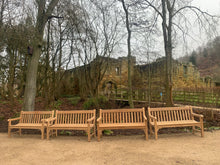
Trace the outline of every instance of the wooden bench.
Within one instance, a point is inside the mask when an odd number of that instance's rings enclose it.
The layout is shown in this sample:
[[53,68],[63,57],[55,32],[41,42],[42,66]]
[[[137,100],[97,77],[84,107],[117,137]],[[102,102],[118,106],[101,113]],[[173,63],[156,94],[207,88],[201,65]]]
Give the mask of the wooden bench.
[[[87,132],[88,136],[88,141],[90,141],[92,135],[96,136],[95,132],[96,132],[95,128],[95,124],[96,110],[78,110],[64,111],[60,111],[56,110],[56,114],[54,118],[51,118],[46,120],[47,124],[47,139],[49,140],[50,135],[51,135],[55,134],[57,137],[57,130],[83,130]],[[91,134],[91,130],[93,131]],[[55,131],[55,132],[53,131],[54,129]]]
[[[204,134],[203,119],[203,115],[201,115],[193,113],[192,108],[191,106],[187,106],[183,107],[170,107],[156,108],[152,108],[148,107],[149,121],[150,131],[150,135],[152,135],[152,127],[154,127],[155,133],[155,139],[159,138],[158,137],[158,130],[162,128],[177,127],[183,127],[192,126],[193,130],[193,134],[195,130],[196,132],[195,126],[199,127],[201,132],[201,135],[203,138]],[[199,121],[194,120],[194,116],[195,117],[199,118]]]
[[[19,133],[21,136],[21,129],[37,129],[41,130],[41,139],[44,139],[44,129],[46,128],[46,124],[44,123],[44,119],[46,119],[54,116],[54,111],[21,111],[20,116],[21,117],[10,119],[8,119],[8,137],[12,136],[11,135],[11,130],[14,129],[19,129]],[[12,121],[18,121],[18,123],[13,125],[12,126]]]
[[145,115],[145,110],[144,108],[140,108],[138,109],[112,109],[104,110],[100,109],[100,116],[97,120],[97,125],[98,141],[100,141],[100,136],[102,135],[102,131],[108,129],[143,129],[145,133],[146,137],[146,140],[148,140],[148,132],[147,119]]

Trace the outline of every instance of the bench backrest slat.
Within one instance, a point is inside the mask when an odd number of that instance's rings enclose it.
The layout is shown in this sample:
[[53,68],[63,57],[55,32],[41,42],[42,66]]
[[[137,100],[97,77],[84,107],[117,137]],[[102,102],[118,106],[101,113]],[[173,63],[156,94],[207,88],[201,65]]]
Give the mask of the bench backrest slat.
[[106,109],[104,110],[100,109],[100,115],[102,118],[101,123],[143,123],[144,121],[145,109],[143,108],[138,108],[136,109]]
[[88,119],[93,118],[91,117],[95,116],[95,110],[79,110],[63,111],[58,111],[57,109],[56,114],[56,119],[55,123],[58,124],[86,124]]
[[20,117],[21,117],[20,123],[33,123],[38,124],[36,123],[41,123],[41,120],[44,119],[51,117],[53,117],[54,113],[54,111],[21,111]]
[[149,106],[148,111],[149,115],[151,115],[157,118],[157,121],[161,122],[162,121],[176,121],[187,120],[191,120],[192,118],[192,107],[188,106],[184,106],[186,107],[171,107],[155,108],[150,108]]

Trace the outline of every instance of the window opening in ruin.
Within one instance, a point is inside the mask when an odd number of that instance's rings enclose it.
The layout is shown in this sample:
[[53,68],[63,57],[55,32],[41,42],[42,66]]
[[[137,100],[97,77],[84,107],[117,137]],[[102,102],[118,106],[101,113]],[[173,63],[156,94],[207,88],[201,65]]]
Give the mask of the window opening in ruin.
[[121,75],[120,68],[118,67],[116,67],[116,75],[119,75],[117,76]]
[[187,74],[187,66],[183,66],[183,70],[185,77]]

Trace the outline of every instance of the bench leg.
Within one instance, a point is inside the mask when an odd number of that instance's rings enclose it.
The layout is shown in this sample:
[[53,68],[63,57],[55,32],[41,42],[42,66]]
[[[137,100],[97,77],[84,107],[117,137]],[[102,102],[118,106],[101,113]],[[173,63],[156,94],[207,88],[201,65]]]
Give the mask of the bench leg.
[[21,137],[22,132],[21,134],[21,128],[19,128],[19,134]]
[[88,138],[88,142],[92,141],[91,140],[90,128],[87,129]]
[[101,132],[98,128],[97,133],[97,139],[99,143],[100,141],[100,132]]
[[192,131],[194,135],[195,133],[195,126],[192,126]]
[[47,140],[49,140],[50,132],[50,130],[47,126]]
[[57,132],[58,132],[56,128],[55,132],[56,138],[58,134]]
[[44,137],[44,128],[42,128],[41,131],[41,138],[43,141]]
[[8,127],[8,136],[10,139],[11,135],[11,129],[12,128]]
[[145,131],[145,135],[147,141],[148,139],[148,128],[146,126]]
[[202,123],[201,126],[201,137],[204,137],[204,127]]
[[155,128],[155,140],[159,139],[158,138],[158,130],[159,129]]

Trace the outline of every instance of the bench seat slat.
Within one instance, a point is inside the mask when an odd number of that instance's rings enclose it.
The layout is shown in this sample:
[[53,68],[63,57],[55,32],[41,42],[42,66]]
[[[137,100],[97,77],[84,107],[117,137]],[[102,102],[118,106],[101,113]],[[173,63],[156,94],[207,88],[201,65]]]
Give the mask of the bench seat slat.
[[[179,125],[183,125],[186,124],[186,125],[190,124],[188,125],[196,124],[200,123],[194,120],[182,120],[180,121],[169,121],[157,122],[157,126],[161,126],[164,125],[164,126],[173,125],[174,127]],[[154,125],[154,122],[150,122],[151,125]]]
[[[88,128],[88,124],[55,124],[49,127],[54,128],[68,128],[72,129],[79,128]],[[93,127],[94,125],[95,124],[90,124],[90,127]]]
[[112,123],[114,124],[111,123],[109,124],[102,124],[101,123],[100,128],[105,127],[109,127],[113,128],[118,127],[127,127],[131,126],[135,127],[138,126],[136,127],[145,126],[145,123]]
[[[38,129],[42,127],[42,123],[17,123],[19,124],[12,125],[11,128],[19,128],[32,127],[38,127]],[[46,126],[46,124],[43,125]]]

